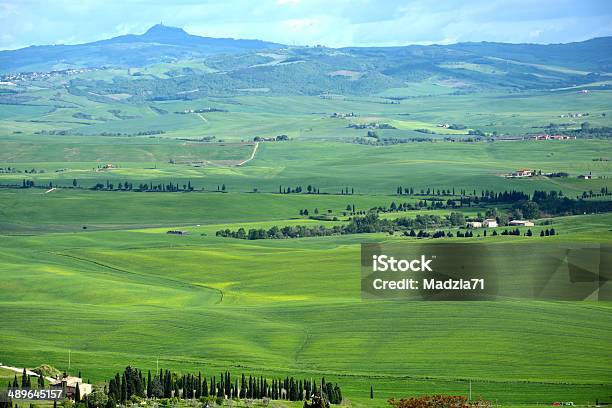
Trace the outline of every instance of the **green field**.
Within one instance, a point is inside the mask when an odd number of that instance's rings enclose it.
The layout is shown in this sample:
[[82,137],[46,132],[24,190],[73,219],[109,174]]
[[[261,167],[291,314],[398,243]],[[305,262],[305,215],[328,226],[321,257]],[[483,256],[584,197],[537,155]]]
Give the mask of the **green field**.
[[[0,105],[0,308],[2,315],[0,362],[21,367],[49,364],[65,370],[70,349],[72,371],[82,370],[84,377],[100,383],[129,364],[145,370],[160,366],[182,372],[204,371],[211,376],[225,370],[275,376],[323,377],[338,383],[352,406],[386,406],[388,398],[438,393],[466,395],[471,381],[472,393],[507,406],[527,406],[565,400],[583,404],[609,400],[612,393],[612,303],[510,300],[491,302],[434,302],[362,301],[360,294],[360,243],[417,240],[380,233],[277,240],[241,240],[214,236],[217,230],[292,225],[342,225],[348,204],[360,211],[423,198],[394,195],[397,187],[472,190],[561,191],[570,198],[611,186],[612,166],[605,158],[612,156],[611,139],[583,139],[560,141],[446,141],[445,136],[467,138],[469,129],[512,134],[540,133],[549,123],[567,122],[558,115],[568,112],[588,112],[591,127],[610,126],[610,92],[540,92],[451,95],[439,84],[421,82],[368,97],[345,96],[328,100],[313,96],[244,96],[138,104],[72,95],[55,86],[27,88],[27,94],[39,98],[26,104]],[[612,243],[612,214],[561,216],[551,220],[560,235],[553,237],[476,237],[473,242],[573,242]],[[348,128],[348,123],[392,123],[397,129],[377,129],[381,136],[397,138],[430,137],[434,140],[373,147],[352,142],[368,130]],[[192,184],[194,192],[92,191],[96,183]],[[511,179],[502,176],[520,168],[569,173],[568,177]],[[322,194],[278,194],[279,188],[314,185]],[[270,137],[286,133],[288,141],[260,142],[252,160],[237,166],[253,154],[253,137]],[[336,221],[321,221],[298,215],[301,209],[337,216]],[[451,210],[423,210],[380,215],[385,218],[430,213],[446,216]],[[173,113],[206,106],[226,110],[198,115]],[[486,205],[460,209],[470,217],[493,207]],[[466,130],[439,129],[439,123],[462,123]],[[387,104],[382,96],[408,96],[398,104]],[[331,118],[332,112],[356,112],[356,118]],[[184,237],[165,234],[174,227],[191,232]],[[39,188],[19,188],[25,180]],[[415,129],[430,129],[437,134],[419,133]],[[576,177],[591,172],[592,181]],[[213,143],[194,140],[214,136]],[[546,227],[537,222],[535,236]],[[150,130],[164,133],[136,136]],[[581,127],[578,118],[568,129]],[[354,194],[340,194],[347,186]],[[368,397],[372,385],[376,398]]]

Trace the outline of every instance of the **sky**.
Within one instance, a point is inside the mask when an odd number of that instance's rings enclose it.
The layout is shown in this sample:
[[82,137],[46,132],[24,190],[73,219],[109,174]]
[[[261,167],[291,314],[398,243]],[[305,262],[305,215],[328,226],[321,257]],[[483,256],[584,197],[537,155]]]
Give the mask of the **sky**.
[[161,22],[165,25],[183,27],[188,33],[205,36],[258,39],[293,45],[324,45],[332,47],[353,46],[392,46],[414,44],[445,44],[468,41],[482,41],[548,43],[581,41],[591,38],[612,35],[612,0],[395,0],[0,0],[0,49],[15,49],[31,45],[84,43],[124,34],[140,34],[154,24]]

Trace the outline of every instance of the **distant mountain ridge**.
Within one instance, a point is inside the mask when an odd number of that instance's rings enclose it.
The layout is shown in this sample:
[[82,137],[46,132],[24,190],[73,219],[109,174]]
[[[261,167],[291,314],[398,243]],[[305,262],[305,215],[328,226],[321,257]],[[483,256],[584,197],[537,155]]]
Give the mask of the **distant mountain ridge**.
[[[32,46],[16,50],[0,51],[0,72],[46,71],[73,68],[87,68],[107,66],[124,67],[140,67],[157,63],[227,54],[249,53],[261,50],[276,50],[289,47],[282,44],[253,39],[238,39],[205,37],[189,34],[181,28],[166,26],[160,23],[153,26],[142,34],[128,34],[84,44]],[[612,72],[612,37],[602,37],[580,42],[561,44],[515,44],[488,42],[475,42],[428,46],[414,45],[395,47],[348,47],[339,49],[360,56],[377,56],[381,58],[397,59],[399,64],[412,64],[416,61],[427,62],[453,61],[457,59],[494,58],[532,64],[548,64],[589,71]]]
[[47,71],[55,69],[78,68],[110,66],[143,66],[159,62],[172,62],[178,60],[218,54],[233,54],[259,50],[281,48],[285,45],[258,40],[203,37],[189,34],[180,28],[156,24],[140,35],[130,34],[84,44],[68,45],[54,45],[32,46],[16,50],[0,51],[0,72]]
[[460,94],[482,91],[510,91],[572,89],[612,90],[612,37],[603,37],[575,43],[542,45],[534,44],[512,44],[487,42],[444,45],[414,45],[391,47],[352,47],[340,48],[291,46],[256,40],[201,37],[187,33],[183,29],[157,24],[141,35],[130,34],[80,45],[33,46],[18,50],[0,52],[0,73],[27,72],[43,72],[73,68],[143,68],[114,73],[111,78],[91,77],[71,77],[68,86],[70,92],[92,98],[115,94],[130,95],[124,102],[140,102],[151,100],[195,99],[205,97],[249,94],[284,95],[374,95],[390,89],[383,95],[393,101],[406,97],[401,89],[417,85],[423,94],[437,93]]

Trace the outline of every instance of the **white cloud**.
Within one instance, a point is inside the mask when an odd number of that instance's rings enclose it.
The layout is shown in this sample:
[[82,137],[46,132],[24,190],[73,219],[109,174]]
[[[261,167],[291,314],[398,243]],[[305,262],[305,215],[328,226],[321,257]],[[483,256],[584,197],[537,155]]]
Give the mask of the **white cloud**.
[[537,39],[541,35],[542,31],[538,29],[529,32],[529,37],[533,39]]

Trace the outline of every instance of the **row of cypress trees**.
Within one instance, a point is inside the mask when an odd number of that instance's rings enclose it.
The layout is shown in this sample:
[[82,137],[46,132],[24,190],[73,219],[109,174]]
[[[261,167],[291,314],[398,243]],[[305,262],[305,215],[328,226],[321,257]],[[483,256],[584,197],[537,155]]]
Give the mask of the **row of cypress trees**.
[[214,376],[207,378],[200,371],[196,374],[184,374],[180,376],[168,370],[161,370],[157,373],[148,372],[145,380],[142,372],[138,369],[127,366],[122,374],[117,373],[109,382],[108,391],[108,398],[118,403],[126,403],[133,395],[143,398],[169,398],[198,399],[202,397],[215,397],[225,399],[264,399],[298,401],[307,400],[316,395],[323,397],[332,404],[339,404],[342,400],[342,393],[339,385],[326,382],[323,377],[319,383],[311,379],[298,379],[291,377],[270,380],[261,376],[247,376],[243,373],[240,378],[233,378],[229,372],[222,373],[218,378]]

